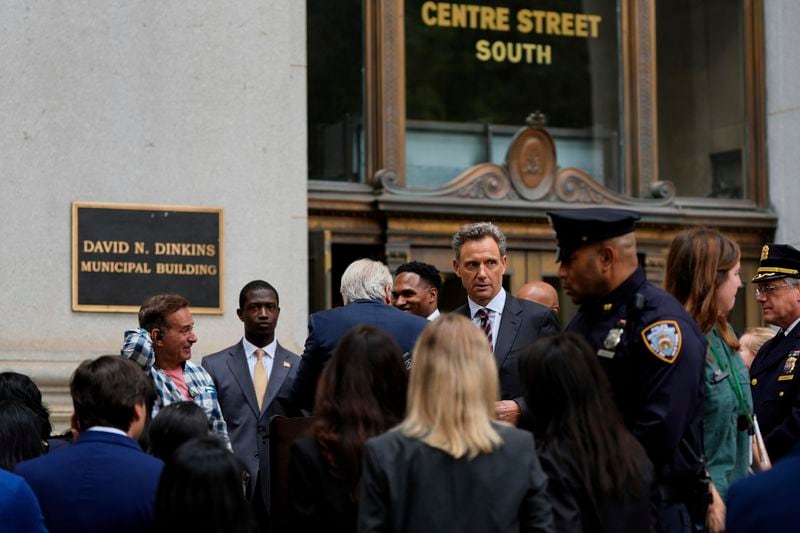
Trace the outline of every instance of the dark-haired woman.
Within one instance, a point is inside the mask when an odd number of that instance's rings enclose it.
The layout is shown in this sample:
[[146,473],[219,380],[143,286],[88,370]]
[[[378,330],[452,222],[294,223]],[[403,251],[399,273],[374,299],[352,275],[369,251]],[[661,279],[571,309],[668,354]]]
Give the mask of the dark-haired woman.
[[533,413],[533,430],[542,466],[548,477],[547,489],[552,503],[556,532],[649,532],[652,527],[651,503],[653,476],[652,466],[642,446],[625,427],[615,406],[609,383],[592,350],[582,337],[572,333],[538,339],[520,355],[519,366],[526,400]]
[[312,429],[312,437],[299,440],[292,447],[289,468],[289,529],[294,532],[331,531],[356,531],[356,527],[363,449],[367,439],[380,434],[399,423],[405,410],[407,378],[403,363],[402,350],[393,337],[381,329],[366,325],[354,327],[342,338],[322,373],[317,390],[314,412],[317,418]]
[[26,375],[11,371],[0,372],[0,400],[11,400],[21,402],[35,414],[38,421],[41,438],[47,443],[45,451],[49,448],[55,448],[66,445],[71,439],[72,435],[68,432],[61,436],[51,437],[52,428],[48,407],[43,403],[41,392],[33,380]]
[[727,316],[733,308],[738,290],[742,285],[740,277],[740,248],[733,240],[715,231],[704,228],[693,228],[680,233],[673,239],[668,253],[664,287],[681,302],[706,335],[708,346],[705,371],[706,393],[703,422],[704,451],[708,470],[711,477],[713,499],[708,511],[707,526],[711,532],[724,531],[725,501],[729,484],[747,473],[750,461],[750,439],[748,430],[752,421],[752,401],[749,383],[749,374],[738,351],[739,345],[737,338],[727,321]]
[[202,408],[193,402],[189,401],[172,403],[159,410],[155,418],[150,422],[148,430],[148,453],[166,462],[178,447],[192,438],[201,438],[209,435],[208,420],[206,415]]
[[21,402],[10,400],[1,400],[0,405],[0,468],[13,471],[17,463],[37,457],[43,453],[44,444],[41,432],[40,418],[34,412]]
[[208,436],[200,439],[192,439],[181,445],[166,463],[160,479],[156,497],[153,531],[157,533],[172,533],[179,531],[198,533],[254,533],[257,529],[250,504],[246,500],[242,481],[243,467],[228,448],[218,437]]

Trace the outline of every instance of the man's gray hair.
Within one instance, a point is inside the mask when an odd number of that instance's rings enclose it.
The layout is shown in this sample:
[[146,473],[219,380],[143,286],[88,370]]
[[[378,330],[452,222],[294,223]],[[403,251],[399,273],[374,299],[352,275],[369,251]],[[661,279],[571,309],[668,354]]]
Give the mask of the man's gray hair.
[[480,240],[488,236],[494,239],[498,246],[501,256],[506,256],[506,238],[502,231],[494,224],[490,222],[480,222],[463,225],[453,237],[451,245],[455,254],[456,259],[460,260],[460,249],[466,241],[473,240]]
[[391,287],[393,283],[393,278],[387,266],[380,262],[367,259],[359,259],[350,264],[342,275],[340,289],[345,306],[357,299],[377,299],[384,300],[386,293],[386,287]]

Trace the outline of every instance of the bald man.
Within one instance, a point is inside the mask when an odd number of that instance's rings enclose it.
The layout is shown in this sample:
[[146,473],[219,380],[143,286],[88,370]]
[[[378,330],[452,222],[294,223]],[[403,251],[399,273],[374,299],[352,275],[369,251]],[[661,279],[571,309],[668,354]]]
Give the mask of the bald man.
[[560,310],[558,295],[556,290],[550,284],[543,281],[533,281],[523,285],[516,293],[517,298],[526,300],[543,305],[552,309],[558,314]]
[[702,426],[706,341],[697,324],[674,297],[647,281],[645,273],[638,264],[634,223],[641,218],[640,213],[626,210],[596,207],[549,212],[558,243],[559,276],[566,295],[580,308],[565,330],[583,335],[597,355],[597,360],[608,376],[620,413],[628,428],[643,446],[653,464],[658,491],[658,530],[688,533],[693,530],[689,516],[694,523],[704,523],[709,498],[703,461]]

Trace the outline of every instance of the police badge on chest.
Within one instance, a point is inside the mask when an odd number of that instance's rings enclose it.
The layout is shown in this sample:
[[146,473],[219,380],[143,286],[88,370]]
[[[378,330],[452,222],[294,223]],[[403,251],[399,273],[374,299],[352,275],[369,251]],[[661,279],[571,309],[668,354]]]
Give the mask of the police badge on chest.
[[615,357],[616,353],[616,349],[622,338],[626,321],[622,319],[618,321],[615,327],[610,329],[603,343],[603,347],[597,350],[597,356],[608,358],[610,359]]

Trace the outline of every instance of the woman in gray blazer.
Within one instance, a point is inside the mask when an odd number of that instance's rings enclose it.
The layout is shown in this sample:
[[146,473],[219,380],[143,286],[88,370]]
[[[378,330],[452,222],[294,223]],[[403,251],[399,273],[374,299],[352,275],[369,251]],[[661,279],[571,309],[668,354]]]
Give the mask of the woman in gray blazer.
[[402,423],[392,431],[369,440],[365,450],[358,524],[360,532],[518,532],[553,531],[553,522],[550,503],[546,495],[546,478],[539,463],[531,434],[494,420],[494,404],[498,397],[498,379],[494,361],[486,336],[470,320],[460,315],[442,315],[424,330],[416,344],[409,384],[407,414]]

